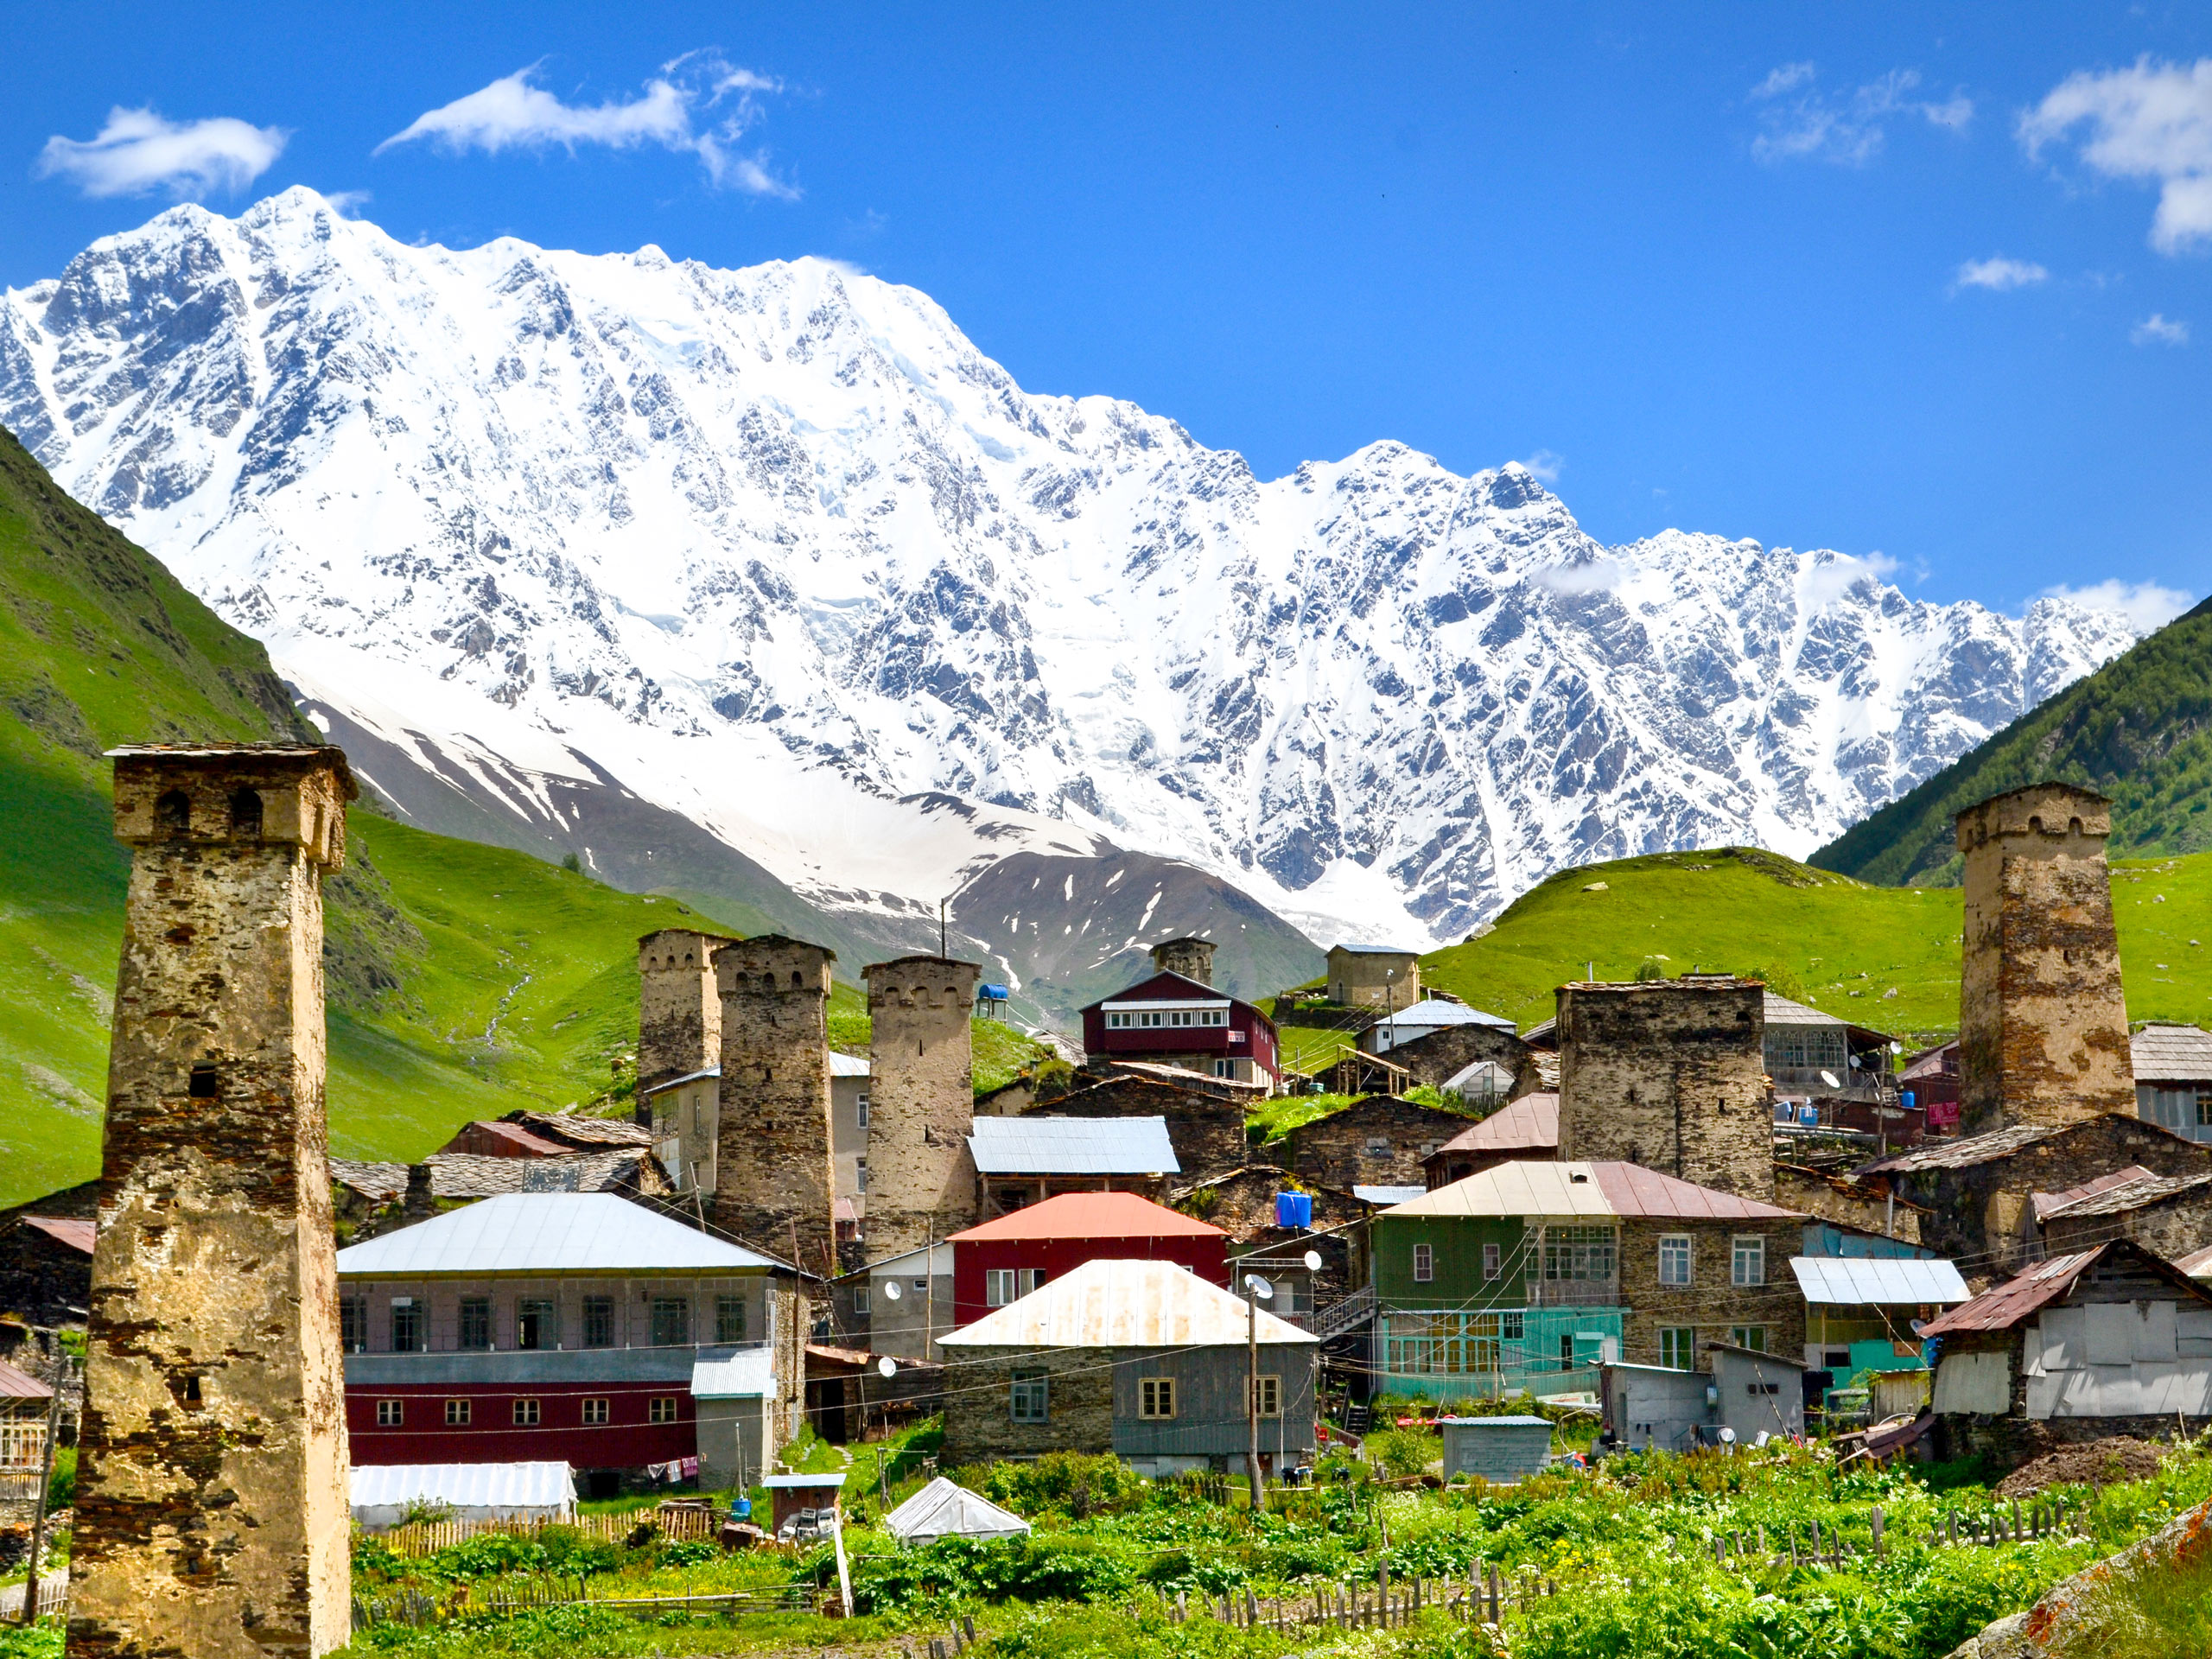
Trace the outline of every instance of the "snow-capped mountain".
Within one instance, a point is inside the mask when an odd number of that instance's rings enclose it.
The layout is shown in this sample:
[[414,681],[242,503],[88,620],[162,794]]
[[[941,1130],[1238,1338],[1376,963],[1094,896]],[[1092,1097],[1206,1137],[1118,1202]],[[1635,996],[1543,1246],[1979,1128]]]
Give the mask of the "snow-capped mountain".
[[230,219],[180,206],[0,302],[0,415],[71,491],[149,548],[227,618],[254,634],[386,794],[420,817],[503,815],[635,880],[655,832],[586,817],[581,791],[742,858],[835,914],[934,925],[937,901],[1016,853],[1068,866],[1065,894],[960,918],[1019,968],[1020,936],[1084,928],[1075,868],[1122,850],[1195,864],[1319,939],[1455,939],[1553,868],[1637,851],[1745,841],[1802,855],[2133,641],[2123,618],[2045,601],[2016,620],[1973,604],[1917,604],[1849,558],[1679,531],[1607,549],[1517,464],[1464,478],[1392,442],[1272,480],[1127,402],[1025,393],[925,296],[814,259],[723,271],[640,251],[594,257],[502,239],[467,251],[406,245],[296,189]]

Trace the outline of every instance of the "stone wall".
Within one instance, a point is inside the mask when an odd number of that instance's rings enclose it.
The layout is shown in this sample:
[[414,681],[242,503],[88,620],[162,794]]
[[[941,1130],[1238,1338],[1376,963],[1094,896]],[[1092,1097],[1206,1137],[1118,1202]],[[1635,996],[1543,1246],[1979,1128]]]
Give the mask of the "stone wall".
[[910,957],[864,968],[872,1028],[866,1230],[868,1255],[880,1258],[929,1244],[974,1224],[978,1217],[976,1173],[967,1145],[974,1118],[971,1011],[982,969],[976,963],[931,957]]
[[[1434,1149],[1469,1128],[1472,1120],[1462,1116],[1386,1095],[1360,1100],[1339,1111],[1289,1132],[1287,1164],[1301,1179],[1349,1191],[1357,1185],[1427,1185],[1423,1160]],[[1370,1148],[1376,1141],[1383,1147],[1379,1154]]]
[[[1110,1356],[1095,1349],[959,1348],[946,1351],[958,1366],[944,1398],[944,1436],[939,1462],[947,1468],[997,1459],[1035,1457],[1056,1450],[1101,1454],[1113,1450],[1114,1388],[1112,1369],[1101,1363]],[[1011,1416],[1010,1388],[1015,1371],[1041,1370],[1047,1378],[1049,1421],[1039,1424],[1015,1423]]]
[[1179,1186],[1240,1168],[1255,1158],[1248,1142],[1246,1107],[1243,1097],[1126,1076],[1111,1076],[1054,1099],[1043,1110],[1051,1116],[1088,1117],[1162,1117],[1179,1167],[1171,1184]]
[[1472,1024],[1446,1027],[1421,1038],[1399,1044],[1389,1050],[1383,1058],[1412,1071],[1414,1084],[1440,1087],[1470,1065],[1485,1060],[1497,1063],[1514,1077],[1513,1096],[1516,1097],[1540,1086],[1529,1048],[1511,1028]]
[[835,954],[823,947],[779,936],[764,936],[720,948],[714,960],[721,1007],[721,1057],[716,1116],[714,1213],[717,1222],[764,1252],[828,1277],[836,1274],[831,1103],[825,1019]]
[[1560,1160],[1625,1160],[1738,1196],[1764,1200],[1773,1196],[1772,1109],[1763,1057],[1764,986],[1755,981],[1719,975],[1644,982],[1582,982],[1561,987],[1556,995],[1560,1052]]
[[1212,967],[1216,947],[1212,941],[1194,938],[1184,938],[1160,943],[1151,947],[1150,954],[1156,971],[1174,973],[1211,988],[1213,983]]
[[637,1077],[641,1089],[715,1067],[721,1059],[721,1002],[711,958],[716,950],[734,942],[727,937],[687,929],[665,929],[642,937],[638,943],[640,995]]
[[68,1649],[79,1655],[327,1653],[349,1639],[348,1465],[326,1137],[321,874],[342,864],[352,779],[337,749],[220,747],[124,752],[116,761],[116,830],[133,849],[112,1036],[71,1571]]
[[1402,1009],[1421,1000],[1418,957],[1414,952],[1357,950],[1338,945],[1327,953],[1326,988],[1329,1000],[1340,1005]]
[[2043,1243],[2046,1255],[2057,1255],[2086,1249],[2117,1235],[2131,1238],[2171,1262],[2212,1244],[2212,1182],[2185,1192],[2120,1211],[2055,1217],[2043,1225]]
[[[1728,1341],[1731,1325],[1764,1325],[1767,1332],[1765,1351],[1796,1360],[1802,1356],[1806,1328],[1805,1304],[1788,1263],[1802,1250],[1802,1220],[1627,1220],[1620,1226],[1620,1300],[1628,1311],[1624,1319],[1622,1359],[1630,1363],[1661,1363],[1660,1330],[1668,1327],[1694,1329],[1694,1342]],[[1659,1240],[1669,1234],[1688,1234],[1693,1241],[1692,1282],[1686,1287],[1662,1286],[1658,1281]],[[1764,1239],[1764,1284],[1753,1288],[1732,1284],[1732,1258],[1734,1238],[1751,1236]],[[1700,1370],[1709,1364],[1700,1349],[1694,1348]]]
[[1776,1164],[1773,1202],[1820,1218],[1914,1243],[1920,1243],[1922,1211],[1910,1201],[1891,1202],[1883,1188],[1796,1166]]
[[38,1326],[82,1326],[90,1304],[92,1261],[89,1255],[22,1221],[0,1228],[0,1311]]
[[1964,938],[1961,998],[1961,1100],[1962,1132],[1970,1135],[2017,1123],[2052,1124],[2135,1108],[2131,1051],[2106,855],[2111,810],[2104,798],[2072,785],[2045,782],[1986,800],[1960,814],[1955,833],[1964,860]]

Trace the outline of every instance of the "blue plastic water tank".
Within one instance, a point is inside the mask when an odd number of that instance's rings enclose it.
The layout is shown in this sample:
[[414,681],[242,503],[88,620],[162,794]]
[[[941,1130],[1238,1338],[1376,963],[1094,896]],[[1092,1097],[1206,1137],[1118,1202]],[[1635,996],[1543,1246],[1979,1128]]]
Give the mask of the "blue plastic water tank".
[[1275,1202],[1277,1226],[1287,1229],[1310,1229],[1312,1225],[1313,1203],[1311,1195],[1304,1192],[1286,1192],[1278,1193]]

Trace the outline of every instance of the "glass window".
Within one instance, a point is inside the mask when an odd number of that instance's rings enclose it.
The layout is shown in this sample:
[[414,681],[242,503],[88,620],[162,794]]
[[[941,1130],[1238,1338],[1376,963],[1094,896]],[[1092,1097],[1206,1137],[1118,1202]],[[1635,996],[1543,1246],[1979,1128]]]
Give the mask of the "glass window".
[[398,1352],[416,1352],[423,1350],[423,1329],[422,1311],[411,1298],[394,1298],[391,1305],[391,1336],[392,1351]]
[[1548,1227],[1543,1236],[1543,1279],[1554,1281],[1606,1281],[1615,1277],[1615,1233],[1611,1228],[1593,1226]]
[[2195,1122],[2197,1127],[2212,1127],[2212,1092],[2200,1092],[2195,1097]]
[[672,1297],[655,1297],[650,1302],[652,1344],[656,1346],[685,1345],[690,1343],[690,1305],[687,1299]]
[[1733,1239],[1732,1253],[1732,1282],[1735,1287],[1745,1287],[1763,1286],[1765,1282],[1764,1262],[1765,1241],[1762,1236],[1738,1236]]
[[1658,1332],[1660,1356],[1659,1363],[1663,1367],[1683,1370],[1694,1370],[1694,1327],[1662,1327]]
[[649,1422],[655,1424],[669,1424],[677,1421],[677,1400],[671,1396],[657,1396],[651,1399],[649,1405]]
[[1482,1248],[1482,1263],[1483,1275],[1485,1281],[1495,1281],[1502,1276],[1502,1246],[1495,1242],[1484,1243]]
[[1251,1411],[1251,1386],[1257,1382],[1258,1416],[1264,1418],[1280,1417],[1281,1399],[1281,1377],[1277,1375],[1262,1375],[1255,1378],[1247,1376],[1247,1411]]
[[1174,1379],[1170,1378],[1141,1378],[1139,1383],[1139,1416],[1143,1419],[1156,1420],[1173,1419],[1176,1414]]
[[1691,1235],[1664,1235],[1658,1241],[1658,1281],[1662,1286],[1687,1287],[1692,1283],[1693,1247]]
[[472,1421],[472,1402],[465,1398],[448,1398],[444,1402],[444,1421],[448,1427],[467,1426]]
[[872,1308],[871,1294],[868,1289],[857,1289],[854,1292],[853,1305],[855,1316],[859,1318],[871,1318]]
[[464,1350],[488,1350],[493,1345],[491,1300],[486,1296],[462,1297],[459,1302],[459,1346]]
[[861,1092],[856,1098],[856,1109],[857,1127],[864,1130],[869,1127],[870,1118],[871,1098],[868,1092]]
[[1016,1299],[1015,1281],[1016,1274],[1014,1269],[999,1268],[986,1268],[985,1273],[986,1305],[991,1307],[1004,1306]]
[[1020,1270],[1018,1282],[1021,1294],[1026,1295],[1033,1292],[1047,1282],[1048,1275],[1045,1269],[1038,1268],[1026,1268]]
[[1010,1411],[1012,1421],[1023,1423],[1043,1423],[1048,1421],[1049,1403],[1047,1378],[1042,1371],[1029,1370],[1014,1372],[1010,1388]]
[[404,1402],[397,1399],[381,1399],[377,1402],[376,1421],[378,1427],[394,1427],[404,1424]]
[[607,1348],[614,1345],[614,1299],[606,1295],[587,1295],[582,1299],[582,1345],[586,1348]]
[[536,1427],[540,1421],[540,1401],[536,1398],[517,1398],[512,1401],[512,1421],[516,1426]]
[[868,1171],[867,1157],[861,1155],[855,1158],[856,1185],[859,1191],[864,1193],[868,1188]]
[[[721,1343],[739,1343],[747,1340],[747,1306],[741,1296],[723,1295],[716,1297],[716,1341]],[[858,1294],[864,1300],[866,1292]]]
[[582,1401],[582,1421],[584,1424],[594,1426],[604,1425],[609,1421],[609,1400],[606,1397],[587,1397]]
[[1414,1280],[1417,1282],[1429,1282],[1433,1281],[1433,1254],[1432,1245],[1425,1243],[1414,1244],[1412,1253],[1412,1268]]
[[1738,1325],[1730,1327],[1728,1340],[1735,1345],[1761,1352],[1767,1351],[1767,1327],[1764,1325]]
[[341,1346],[346,1351],[362,1351],[366,1345],[366,1300],[360,1296],[346,1296],[340,1300]]
[[552,1350],[559,1344],[558,1313],[556,1304],[549,1299],[519,1299],[517,1305],[516,1346],[522,1351]]

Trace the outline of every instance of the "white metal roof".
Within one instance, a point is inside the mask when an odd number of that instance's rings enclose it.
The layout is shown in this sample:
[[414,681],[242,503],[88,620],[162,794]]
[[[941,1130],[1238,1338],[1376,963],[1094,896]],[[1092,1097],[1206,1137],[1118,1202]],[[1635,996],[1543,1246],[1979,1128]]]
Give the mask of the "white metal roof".
[[352,1466],[349,1503],[353,1507],[407,1505],[423,1499],[458,1509],[524,1507],[565,1508],[574,1503],[575,1495],[570,1465],[563,1460],[517,1462]]
[[1513,1029],[1511,1020],[1460,1003],[1430,997],[1389,1014],[1381,1024],[1386,1028],[1392,1025],[1437,1027],[1463,1025],[1488,1025]]
[[1789,1263],[1807,1303],[1835,1306],[1891,1305],[1952,1305],[1971,1300],[1971,1294],[1955,1265],[1948,1260],[1855,1257],[1792,1257]]
[[1475,1216],[1576,1217],[1611,1219],[1617,1212],[1596,1180],[1590,1163],[1522,1160],[1503,1164],[1399,1204],[1388,1212],[1395,1216],[1471,1217]]
[[751,1271],[780,1265],[766,1256],[690,1228],[620,1197],[610,1194],[513,1193],[497,1196],[337,1252],[340,1277],[392,1277],[427,1274],[712,1271]]
[[846,1054],[831,1049],[829,1052],[829,1072],[834,1077],[867,1077],[870,1075],[870,1062],[866,1058]]
[[926,1542],[946,1535],[988,1540],[1024,1535],[1032,1531],[1029,1522],[941,1475],[884,1516],[882,1525],[902,1541]]
[[953,1271],[953,1252],[951,1245],[941,1243],[931,1246],[919,1247],[868,1263],[866,1270],[872,1275],[894,1277],[918,1275],[925,1270],[933,1275],[950,1275]]
[[1425,1185],[1402,1185],[1355,1184],[1351,1190],[1355,1198],[1365,1202],[1389,1207],[1400,1205],[1424,1195],[1428,1189]]
[[765,1344],[720,1359],[695,1361],[690,1390],[696,1399],[764,1398],[773,1391],[773,1351]]
[[[1103,1259],[1089,1261],[1062,1277],[939,1340],[943,1346],[1153,1348],[1245,1344],[1249,1338],[1246,1301],[1173,1262]],[[1262,1310],[1256,1316],[1257,1340],[1268,1344],[1313,1344],[1315,1337]]]
[[831,1473],[807,1473],[766,1476],[760,1484],[770,1489],[830,1489],[842,1488],[847,1479],[844,1472]]
[[1181,1173],[1162,1117],[1076,1118],[1033,1116],[975,1118],[968,1141],[979,1174],[1142,1174]]

